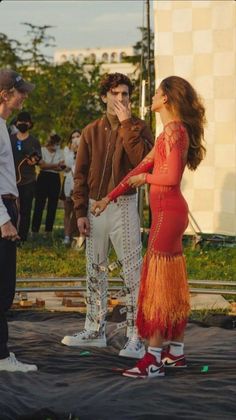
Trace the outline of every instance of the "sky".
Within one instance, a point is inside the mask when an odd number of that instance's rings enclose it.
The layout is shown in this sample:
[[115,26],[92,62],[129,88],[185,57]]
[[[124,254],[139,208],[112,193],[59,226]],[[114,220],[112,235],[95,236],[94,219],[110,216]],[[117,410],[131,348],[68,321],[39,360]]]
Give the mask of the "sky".
[[[124,46],[131,46],[141,39],[141,33],[137,28],[143,25],[143,10],[144,12],[144,26],[146,26],[146,0],[78,0],[74,1],[66,0],[61,1],[55,0],[22,0],[0,0],[0,13],[1,21],[0,32],[4,33],[10,38],[19,40],[21,42],[27,41],[26,30],[28,29],[21,23],[26,22],[36,25],[50,25],[55,26],[46,33],[55,37],[55,41],[56,47],[47,49],[47,54],[53,55],[55,49],[70,49],[95,47]],[[153,1],[150,1],[150,17],[151,27],[153,27]]]

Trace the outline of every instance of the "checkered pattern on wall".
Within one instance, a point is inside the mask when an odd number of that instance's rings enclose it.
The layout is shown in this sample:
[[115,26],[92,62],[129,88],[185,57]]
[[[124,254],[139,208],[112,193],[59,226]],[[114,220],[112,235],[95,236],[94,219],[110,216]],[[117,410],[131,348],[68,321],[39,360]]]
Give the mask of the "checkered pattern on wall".
[[[163,78],[172,75],[177,75],[185,78],[191,82],[203,99],[207,110],[207,118],[208,122],[205,133],[207,152],[207,156],[195,173],[186,169],[182,185],[182,190],[188,202],[191,214],[197,222],[203,232],[231,235],[236,235],[236,78],[236,1],[232,0],[222,1],[202,1],[154,0],[155,57],[156,75],[157,86]],[[158,115],[157,122],[158,132],[162,129]],[[191,232],[190,225],[187,231]]]

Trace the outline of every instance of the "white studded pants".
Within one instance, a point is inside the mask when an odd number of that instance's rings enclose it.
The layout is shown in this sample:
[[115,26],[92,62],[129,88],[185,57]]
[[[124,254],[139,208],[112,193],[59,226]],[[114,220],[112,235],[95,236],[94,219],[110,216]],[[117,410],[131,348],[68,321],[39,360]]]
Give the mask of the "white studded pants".
[[99,331],[103,324],[104,319],[107,312],[108,267],[108,256],[110,243],[112,243],[121,267],[121,274],[124,280],[127,311],[127,337],[137,334],[135,324],[137,308],[137,300],[142,259],[141,254],[141,248],[140,225],[138,213],[136,195],[119,197],[116,202],[110,203],[104,212],[98,217],[91,215],[89,211],[94,200],[90,200],[88,216],[90,223],[90,235],[86,242],[87,272],[87,310],[85,328],[95,331]]

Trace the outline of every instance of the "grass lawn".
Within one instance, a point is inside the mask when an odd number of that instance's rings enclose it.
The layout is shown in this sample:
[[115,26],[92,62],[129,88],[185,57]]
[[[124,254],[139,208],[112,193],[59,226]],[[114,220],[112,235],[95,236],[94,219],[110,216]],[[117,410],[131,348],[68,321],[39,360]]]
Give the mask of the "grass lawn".
[[[63,209],[58,209],[54,232],[54,236],[53,240],[47,240],[43,238],[43,230],[37,239],[30,239],[20,248],[18,248],[17,267],[17,277],[33,277],[37,276],[44,277],[70,277],[85,276],[85,251],[77,251],[67,247],[62,244],[63,234]],[[236,247],[229,248],[210,244],[193,249],[191,242],[189,238],[184,238],[184,251],[186,256],[187,262],[188,275],[190,279],[221,280],[236,281]],[[111,261],[116,259],[114,251],[111,251]],[[118,272],[114,271],[112,276],[118,276]]]

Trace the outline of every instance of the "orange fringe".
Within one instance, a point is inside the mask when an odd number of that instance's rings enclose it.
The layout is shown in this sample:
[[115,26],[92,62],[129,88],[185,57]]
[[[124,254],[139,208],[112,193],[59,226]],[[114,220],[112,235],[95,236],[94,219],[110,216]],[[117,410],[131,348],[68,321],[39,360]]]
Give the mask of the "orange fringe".
[[189,299],[189,291],[187,277],[185,258],[183,255],[170,256],[154,255],[150,257],[147,253],[144,258],[141,282],[139,294],[137,324],[140,335],[145,338],[149,338],[158,330],[164,338],[168,339],[176,337],[182,333],[185,327],[190,308]]

